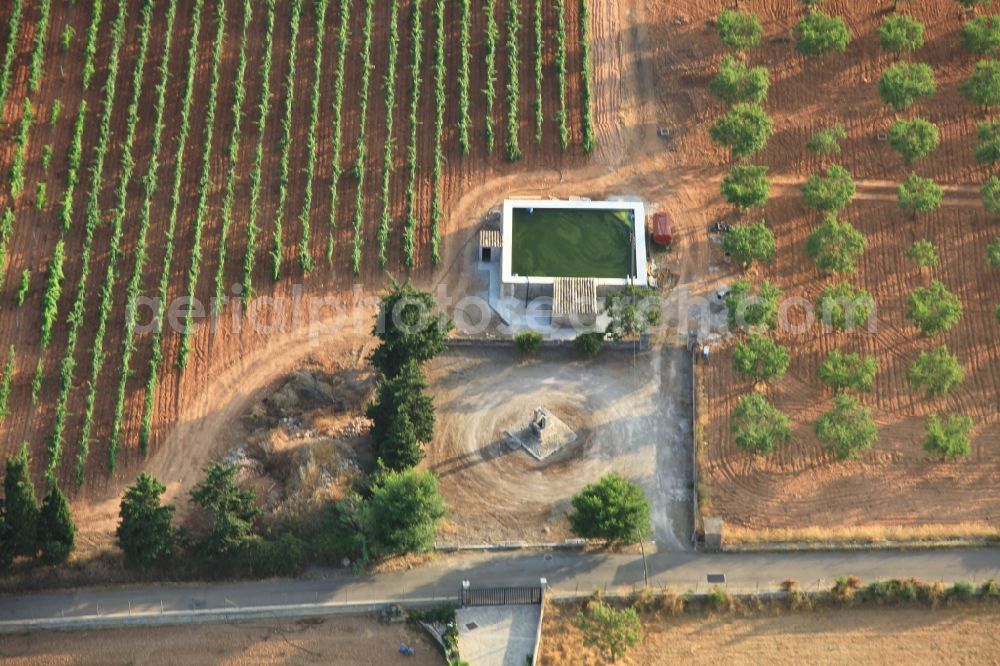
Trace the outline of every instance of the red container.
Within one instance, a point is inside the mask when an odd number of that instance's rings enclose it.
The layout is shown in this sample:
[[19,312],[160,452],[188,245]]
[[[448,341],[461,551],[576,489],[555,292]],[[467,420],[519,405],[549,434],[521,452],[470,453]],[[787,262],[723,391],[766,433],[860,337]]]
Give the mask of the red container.
[[672,223],[669,213],[656,213],[653,217],[653,242],[659,245],[666,246],[671,245],[673,239],[672,230]]

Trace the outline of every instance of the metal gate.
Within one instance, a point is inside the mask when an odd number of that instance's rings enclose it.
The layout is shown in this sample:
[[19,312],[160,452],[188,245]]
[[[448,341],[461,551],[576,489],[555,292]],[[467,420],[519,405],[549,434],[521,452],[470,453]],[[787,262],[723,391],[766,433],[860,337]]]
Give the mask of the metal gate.
[[490,588],[462,588],[461,593],[461,605],[465,607],[488,606],[523,605],[542,604],[542,587],[492,587]]

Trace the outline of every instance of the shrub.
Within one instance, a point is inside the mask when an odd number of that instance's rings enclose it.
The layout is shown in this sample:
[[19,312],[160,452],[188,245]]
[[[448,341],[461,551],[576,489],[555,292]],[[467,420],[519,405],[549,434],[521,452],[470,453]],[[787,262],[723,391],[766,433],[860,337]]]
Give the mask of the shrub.
[[50,19],[51,0],[41,0],[39,7],[39,13],[34,26],[34,40],[28,78],[28,90],[35,93],[38,89],[44,69],[46,47],[49,31],[48,27]]
[[102,7],[103,0],[93,0],[93,8],[91,21],[88,25],[86,36],[86,41],[84,51],[84,62],[82,70],[82,80],[84,89],[89,88],[90,83],[95,72],[94,60],[96,55],[99,29],[101,21]]
[[766,263],[772,263],[776,255],[776,244],[774,234],[763,221],[757,223],[734,226],[724,239],[722,245],[722,249],[733,257],[742,268],[747,269],[753,262]]
[[605,335],[612,340],[620,341],[628,337],[641,335],[661,323],[661,305],[654,290],[635,286],[631,286],[608,295],[605,301],[605,311],[610,320]]
[[[555,60],[559,106],[555,114],[561,150],[565,151],[568,149],[570,135],[568,123],[567,94],[567,40],[566,29],[565,0],[555,0],[557,20]],[[488,17],[487,32],[487,48],[490,42],[490,26],[493,19]],[[486,0],[492,18],[492,6],[495,0]],[[487,50],[487,71],[489,71],[489,50]],[[493,23],[492,32],[497,31]],[[491,37],[495,44],[496,37]],[[488,75],[487,80],[492,81]]]
[[796,48],[799,53],[810,56],[819,56],[834,52],[844,53],[851,39],[850,33],[842,18],[828,15],[820,11],[812,10],[797,23],[796,30]]
[[[434,56],[435,113],[434,130],[434,159],[432,173],[432,193],[430,223],[430,239],[431,263],[436,266],[440,260],[440,223],[443,216],[442,199],[442,164],[444,159],[442,147],[446,104],[446,88],[445,79],[447,75],[445,63],[446,33],[445,0],[436,0],[433,12],[435,29]],[[521,154],[519,147],[511,145],[510,131],[508,131],[508,157]],[[511,12],[515,12],[515,2],[511,6]],[[516,144],[516,131],[513,139]],[[512,109],[519,105],[514,103]]]
[[12,197],[16,199],[24,189],[24,174],[26,163],[26,153],[32,125],[35,119],[35,113],[30,99],[26,97],[22,105],[22,113],[17,134],[14,138],[14,157],[9,171],[10,191]]
[[929,155],[939,146],[940,134],[936,125],[922,118],[917,118],[910,120],[898,120],[892,126],[888,134],[888,144],[901,155],[905,163],[909,165],[915,161]]
[[931,414],[925,422],[925,433],[924,450],[931,454],[950,459],[968,456],[971,452],[971,443],[968,435],[974,425],[971,417],[955,414],[947,415],[942,418],[935,414]]
[[637,612],[634,608],[615,609],[601,600],[592,600],[587,603],[584,612],[578,613],[575,623],[577,627],[583,634],[585,645],[596,648],[610,662],[614,662],[630,648],[640,643],[642,639],[642,625]]
[[3,374],[0,380],[0,423],[2,423],[5,417],[9,414],[8,407],[8,402],[13,383],[16,359],[14,346],[12,344],[8,349],[6,362],[3,368]]
[[13,231],[15,219],[14,213],[12,207],[7,207],[0,218],[0,287],[2,287],[7,266],[7,260],[8,244]]
[[710,92],[727,104],[744,103],[762,103],[766,100],[770,84],[770,78],[768,70],[763,66],[750,67],[745,63],[732,56],[726,56],[721,65],[719,72],[709,83],[708,88]]
[[964,309],[959,299],[947,290],[943,284],[936,280],[931,283],[930,287],[916,289],[909,297],[905,316],[913,320],[924,336],[932,336],[949,330],[956,325],[963,315]]
[[872,357],[864,357],[856,353],[845,353],[839,350],[832,350],[817,370],[818,378],[836,391],[850,389],[861,392],[868,392],[872,390],[877,369],[876,359]]
[[709,604],[714,610],[720,611],[728,609],[731,604],[731,599],[728,593],[723,589],[717,586],[713,586],[708,592],[707,597]]
[[779,308],[779,300],[784,292],[765,279],[755,294],[753,294],[750,280],[739,280],[733,284],[725,298],[729,327],[747,329],[759,326],[770,328],[776,328]]
[[[457,79],[459,98],[459,116],[457,124],[459,149],[462,155],[468,154],[470,149],[469,136],[469,129],[471,122],[470,111],[471,47],[471,0],[459,0],[460,46],[460,52]],[[538,40],[543,39],[536,26],[535,67],[537,96],[535,101],[536,107],[536,113],[541,114],[541,78],[544,64],[539,60],[539,51]],[[536,0],[536,23],[541,20],[541,7],[540,0]],[[542,121],[540,117],[538,133],[540,132]]]
[[975,593],[975,589],[974,585],[966,581],[956,581],[948,591],[948,596],[959,600],[964,601],[972,598]]
[[995,579],[990,578],[980,586],[979,594],[984,597],[996,597],[1000,596],[1000,586]]
[[516,335],[514,339],[516,347],[520,353],[528,355],[535,354],[538,350],[542,342],[542,337],[539,333],[531,331],[525,331]]
[[746,157],[763,150],[774,131],[773,121],[763,108],[756,104],[736,104],[725,115],[709,128],[709,133],[712,139],[721,145],[730,149],[733,157]]
[[857,459],[861,452],[870,448],[877,438],[877,428],[872,418],[870,409],[864,406],[854,397],[846,394],[838,394],[834,399],[833,408],[821,416],[815,425],[815,432],[818,438],[832,450],[840,461]]
[[923,390],[927,399],[946,395],[964,381],[964,371],[956,356],[952,355],[944,345],[933,350],[922,352],[912,365],[909,374],[909,381],[915,390]]
[[879,30],[880,44],[883,49],[898,54],[908,53],[923,47],[925,26],[920,22],[909,16],[901,14],[894,14],[886,18]]
[[196,551],[214,568],[221,571],[229,570],[240,560],[253,537],[252,531],[254,523],[263,512],[256,504],[254,491],[241,489],[235,481],[236,467],[216,462],[205,469],[205,477],[190,493],[191,500],[205,512],[208,518],[209,531],[195,543]]
[[750,377],[756,382],[769,382],[784,375],[788,368],[790,361],[790,354],[786,348],[778,344],[771,339],[758,334],[750,334],[746,340],[737,343],[733,351],[733,366],[734,372]]
[[858,260],[865,250],[867,243],[865,236],[858,231],[848,222],[840,222],[832,215],[827,217],[823,224],[810,234],[806,242],[806,254],[815,264],[818,270],[823,273],[848,273],[856,270]]
[[251,539],[248,543],[247,557],[249,561],[252,575],[259,578],[267,578],[279,576],[290,576],[294,574],[300,569],[306,554],[306,545],[302,540],[292,534],[286,533],[274,540],[259,538]]
[[[393,115],[396,104],[396,82],[399,44],[398,23],[399,6],[397,2],[392,2],[389,24],[389,50],[384,85],[385,106],[387,113],[385,117],[386,139],[383,146],[381,182],[381,213],[378,231],[379,263],[384,270],[388,260],[388,246],[390,237],[392,218],[390,210],[391,200],[390,188],[393,169],[393,153],[394,149],[393,132],[394,127]],[[317,70],[317,81],[323,75]]]
[[1000,61],[994,60],[984,60],[976,64],[974,72],[968,80],[959,86],[959,90],[964,97],[974,104],[986,107],[1000,106]]
[[779,444],[787,443],[792,438],[788,417],[772,405],[762,394],[754,392],[740,399],[730,416],[729,430],[734,436],[736,445],[759,455],[767,456],[775,450]]
[[39,182],[36,184],[35,207],[36,210],[41,211],[44,209],[47,203],[47,186],[45,182]]
[[962,46],[975,54],[986,55],[995,53],[1000,46],[1000,17],[993,15],[979,16],[964,24],[962,30]]
[[64,256],[64,240],[60,239],[57,243],[47,269],[45,286],[42,297],[42,324],[40,341],[42,349],[46,348],[51,340],[53,327],[58,316],[58,304],[62,291]]
[[53,103],[50,110],[50,120],[49,118],[50,126],[54,127],[58,122],[61,116],[62,110],[63,109],[61,101],[57,99]]
[[929,240],[923,239],[914,242],[906,252],[906,256],[917,264],[921,268],[935,268],[939,263],[939,258],[935,246]]
[[822,129],[816,132],[811,138],[807,145],[808,149],[812,152],[819,155],[828,155],[839,154],[841,151],[840,141],[844,140],[847,136],[846,130],[842,124],[838,123],[831,127]]
[[47,144],[42,147],[42,168],[44,172],[47,172],[51,164],[51,160],[53,155],[52,146],[49,144]]
[[75,37],[76,32],[72,25],[67,24],[64,28],[60,36],[60,47],[62,52],[64,53],[68,52],[71,47]]
[[817,301],[817,307],[824,325],[829,326],[841,331],[848,331],[864,326],[872,314],[875,304],[873,297],[866,290],[853,287],[850,283],[842,282],[824,286]]
[[936,84],[933,71],[929,65],[921,63],[899,63],[885,71],[880,80],[880,94],[884,102],[897,111],[902,111],[912,106],[917,99],[932,96],[936,90]]
[[[535,118],[535,142],[539,144],[542,140],[545,117],[543,105],[544,89],[545,50],[544,11],[543,0],[535,0],[533,6],[533,68],[535,95],[532,102]],[[467,20],[469,0],[461,0],[463,21]],[[463,24],[463,40],[467,40],[467,27]],[[468,68],[468,62],[463,59],[463,66]],[[462,55],[467,56],[464,51]]]
[[[590,154],[596,146],[591,98],[593,71],[591,56],[590,21],[587,0],[579,0],[579,12],[580,46],[582,65],[580,79],[581,103],[581,145],[584,153]],[[512,7],[518,3],[511,3]]]
[[432,473],[412,469],[402,472],[388,471],[371,489],[371,495],[364,509],[366,530],[372,552],[379,556],[384,556],[426,551],[432,547],[437,525],[446,512],[439,492],[437,479]]
[[156,479],[145,473],[141,473],[134,484],[126,489],[120,504],[119,523],[116,532],[117,543],[123,552],[126,568],[147,568],[167,560],[172,555],[174,539],[174,531],[171,523],[175,506],[161,504],[161,495],[166,491],[166,487]]
[[[420,2],[415,2],[411,9],[411,61],[410,65],[411,77],[409,116],[408,117],[409,139],[407,151],[407,167],[408,175],[405,199],[405,221],[403,244],[404,263],[408,267],[413,267],[415,260],[415,234],[419,224],[416,211],[416,194],[418,171],[418,149],[419,121],[424,35]],[[488,49],[486,61],[488,67],[494,68],[488,76],[484,94],[490,106],[490,112],[484,118],[489,152],[492,152],[493,130],[491,113],[494,95],[495,76],[495,60],[496,38],[494,34],[492,42],[487,42],[487,49],[493,48],[493,56]],[[492,0],[486,8],[495,32],[495,21],[492,17]]]
[[15,299],[18,307],[22,307],[30,290],[31,272],[28,268],[22,271],[18,288]]
[[650,521],[650,504],[641,486],[624,478],[615,471],[602,477],[598,482],[588,485],[571,499],[573,511],[567,516],[572,532],[579,537],[591,539],[602,539],[609,543],[635,543],[648,537],[652,531]]
[[17,42],[16,35],[18,35],[23,14],[23,0],[14,0],[10,3],[11,12],[8,18],[6,43],[2,65],[0,69],[0,108],[4,107],[10,88],[11,74],[17,52]]
[[579,354],[588,357],[594,357],[603,349],[604,341],[604,333],[599,331],[596,331],[579,334],[574,341],[574,347]]
[[933,212],[940,208],[943,197],[943,189],[932,180],[920,177],[916,173],[912,173],[898,188],[898,194],[899,206],[904,209],[912,210],[915,216],[919,213],[926,213]]
[[768,176],[768,166],[736,165],[724,179],[721,186],[721,191],[728,203],[743,209],[748,209],[752,207],[760,207],[766,204],[770,191],[770,180]]
[[[484,128],[487,153],[493,153],[495,134],[493,114],[496,96],[497,65],[496,61],[500,36],[496,18],[496,0],[485,0],[483,7],[486,17],[484,41],[486,76],[483,91],[485,99]],[[560,101],[560,110],[557,115],[560,125],[560,134],[564,151],[568,145],[568,130],[566,126],[565,98],[566,94],[565,83],[565,27],[564,0],[557,0],[557,12],[559,16],[559,28],[557,28],[557,52],[556,56]]]
[[830,165],[826,170],[826,175],[822,176],[815,174],[809,176],[802,188],[803,203],[807,206],[823,212],[836,212],[843,208],[849,203],[856,193],[856,188],[849,171],[838,165]]
[[856,576],[840,576],[835,581],[835,583],[831,590],[831,594],[835,600],[847,602],[853,600],[861,586],[861,580]]
[[763,34],[763,27],[758,17],[754,14],[726,9],[721,12],[717,20],[718,33],[724,45],[732,51],[745,51],[760,44]]

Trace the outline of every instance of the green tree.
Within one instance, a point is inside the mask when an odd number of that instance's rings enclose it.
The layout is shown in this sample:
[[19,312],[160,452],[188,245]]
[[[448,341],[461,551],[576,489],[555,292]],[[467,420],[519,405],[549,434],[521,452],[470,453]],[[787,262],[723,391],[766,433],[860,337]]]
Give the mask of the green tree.
[[760,207],[766,204],[770,191],[770,180],[768,176],[768,167],[764,166],[742,165],[736,165],[724,179],[721,186],[721,191],[727,202],[742,209],[748,209],[752,207]]
[[44,499],[39,513],[37,527],[37,546],[41,553],[43,561],[49,564],[58,564],[64,562],[75,549],[75,527],[67,500],[57,484],[52,483]]
[[771,328],[777,328],[780,300],[784,292],[767,280],[762,283],[756,294],[753,293],[750,281],[744,279],[736,282],[731,286],[725,297],[725,302],[727,309],[729,326],[733,328],[749,329],[760,326]]
[[595,483],[588,485],[571,499],[573,511],[567,516],[572,532],[579,537],[591,539],[602,539],[609,543],[636,543],[651,535],[650,516],[650,504],[641,486],[626,479],[614,471],[604,476]]
[[806,254],[815,264],[818,270],[823,273],[847,273],[856,271],[857,262],[867,246],[867,239],[848,222],[839,222],[835,216],[829,215],[823,224],[810,234],[806,242]]
[[940,132],[936,125],[922,118],[917,118],[910,120],[898,120],[892,125],[888,134],[888,144],[901,155],[906,164],[911,164],[915,161],[929,155],[940,145]]
[[752,67],[730,55],[725,57],[720,67],[719,73],[709,82],[708,88],[710,92],[727,104],[744,103],[750,102],[760,104],[767,98],[770,82],[770,76],[767,68],[760,66]]
[[205,469],[205,478],[190,493],[191,500],[207,513],[210,521],[210,530],[196,546],[207,562],[220,569],[231,567],[243,557],[253,538],[254,521],[264,512],[255,505],[255,495],[253,491],[240,488],[235,480],[236,467],[215,462]]
[[906,256],[917,264],[921,268],[935,268],[939,263],[939,258],[935,247],[931,241],[925,239],[921,239],[914,242],[906,252]]
[[918,213],[926,213],[933,212],[940,208],[943,198],[943,189],[932,180],[920,177],[916,173],[912,173],[898,188],[898,201],[901,208],[913,211],[914,219]]
[[708,129],[712,139],[721,145],[730,149],[733,157],[746,157],[763,150],[774,131],[773,121],[763,108],[756,104],[736,104],[721,118]]
[[936,83],[933,71],[929,65],[921,63],[899,63],[885,71],[880,80],[880,94],[884,102],[897,111],[902,111],[912,106],[917,99],[933,95],[936,90]]
[[974,424],[972,419],[968,416],[952,414],[941,418],[935,414],[931,414],[925,422],[925,429],[926,437],[924,443],[924,448],[928,453],[949,459],[968,456],[971,452],[971,444],[969,436]]
[[796,49],[800,54],[812,56],[819,56],[834,52],[844,53],[851,40],[850,32],[842,18],[832,16],[820,11],[813,10],[800,19],[796,27]]
[[174,532],[171,523],[175,509],[174,505],[161,505],[161,496],[166,490],[165,486],[155,478],[145,473],[141,473],[134,484],[126,489],[120,504],[119,523],[116,531],[117,543],[123,552],[125,565],[130,568],[147,568],[166,561],[173,554]]
[[1000,178],[993,176],[987,182],[981,190],[984,200],[984,207],[991,214],[1000,216]]
[[584,610],[577,615],[575,623],[583,635],[584,644],[598,649],[608,661],[615,662],[632,647],[640,643],[642,639],[642,623],[635,608],[627,608],[617,609],[598,599],[591,599],[587,604]]
[[962,30],[962,46],[973,53],[984,55],[994,54],[1000,46],[1000,17],[993,15],[979,16],[964,24]]
[[876,360],[872,357],[863,357],[857,353],[845,353],[839,350],[832,350],[817,370],[818,378],[836,391],[841,391],[849,389],[861,392],[870,392],[873,387],[877,369]]
[[960,300],[945,287],[941,282],[934,280],[929,287],[915,289],[908,298],[906,316],[914,321],[925,336],[932,336],[947,331],[956,325],[961,318],[964,310]]
[[839,460],[857,459],[861,452],[870,448],[877,438],[877,428],[872,418],[870,409],[862,405],[855,397],[842,393],[835,396],[833,408],[822,416],[815,424],[815,432],[818,438],[834,452]]
[[921,352],[909,371],[909,381],[915,390],[923,390],[926,398],[940,397],[949,393],[964,381],[965,373],[956,356],[950,353],[944,345],[933,350]]
[[436,304],[432,294],[418,290],[408,281],[401,284],[393,281],[388,290],[381,298],[380,311],[372,333],[382,341],[372,354],[372,364],[385,376],[394,376],[410,359],[420,362],[429,360],[444,351],[444,338],[454,325],[444,317],[434,314]]
[[847,134],[843,124],[837,123],[831,127],[822,129],[816,132],[811,138],[807,145],[808,149],[815,154],[820,155],[828,155],[839,154],[841,150],[840,142],[846,138]]
[[574,343],[574,347],[579,354],[588,357],[594,357],[603,349],[605,333],[598,331],[591,331],[593,332],[582,333],[575,338]]
[[438,522],[446,513],[439,491],[436,477],[429,472],[411,469],[399,472],[389,470],[371,487],[371,495],[364,507],[364,525],[371,551],[378,556],[386,556],[426,551],[433,546]]
[[0,505],[0,574],[6,573],[10,568],[13,563],[15,557],[13,540],[13,527],[6,522],[1,503]]
[[924,36],[925,26],[920,22],[909,16],[901,14],[893,14],[886,18],[879,30],[880,45],[884,50],[899,54],[909,53],[922,47],[924,43]]
[[787,443],[791,438],[791,431],[788,417],[777,409],[760,393],[754,392],[740,399],[730,416],[729,430],[734,436],[737,446],[763,456],[767,456],[775,450],[779,444]]
[[763,27],[758,17],[754,14],[726,9],[720,13],[717,23],[718,33],[724,45],[732,51],[745,51],[760,44],[763,34]]
[[848,331],[865,326],[874,309],[875,303],[873,298],[867,290],[853,287],[850,283],[841,282],[824,286],[817,301],[816,307],[824,324],[841,331]]
[[991,267],[991,268],[1000,270],[1000,238],[998,238],[987,247],[987,261]]
[[605,304],[606,314],[610,319],[605,335],[612,340],[620,341],[630,336],[640,335],[659,324],[661,320],[661,305],[653,290],[636,286],[630,286],[606,296]]
[[959,86],[959,90],[964,97],[972,103],[985,107],[1000,106],[1000,61],[991,59],[978,62],[973,73],[969,79]]
[[741,341],[736,344],[733,351],[733,368],[734,372],[750,377],[756,382],[769,382],[784,375],[788,368],[790,361],[790,355],[787,348],[765,336],[757,334],[750,334],[745,341]]
[[809,176],[802,188],[803,203],[807,206],[823,212],[835,212],[841,210],[849,203],[856,193],[856,188],[850,173],[846,168],[834,164],[827,167],[825,176],[814,174]]
[[992,165],[1000,160],[1000,121],[991,122],[990,121],[978,123],[978,139],[975,151],[975,157],[978,163]]
[[34,557],[37,553],[37,530],[39,511],[33,483],[30,474],[28,444],[24,443],[17,454],[6,459],[4,485],[4,506],[5,522],[11,529],[8,539],[14,554]]
[[776,244],[774,234],[763,221],[753,224],[735,225],[723,240],[722,249],[729,254],[744,268],[748,268],[753,262],[772,263],[776,255]]
[[376,456],[388,469],[399,471],[416,466],[425,457],[421,444],[432,440],[435,422],[435,412],[432,399],[424,395],[427,384],[416,361],[410,360],[394,377],[381,377],[376,390],[376,400],[367,407],[367,417],[373,421],[371,437]]

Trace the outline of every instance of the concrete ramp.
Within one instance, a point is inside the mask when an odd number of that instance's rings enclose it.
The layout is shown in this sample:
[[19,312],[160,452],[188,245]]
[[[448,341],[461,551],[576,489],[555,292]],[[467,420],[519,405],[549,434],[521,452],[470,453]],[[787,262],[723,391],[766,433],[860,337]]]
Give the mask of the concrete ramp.
[[532,663],[541,621],[541,604],[526,604],[522,605],[464,607],[457,609],[458,649],[462,659],[472,666],[522,666]]

